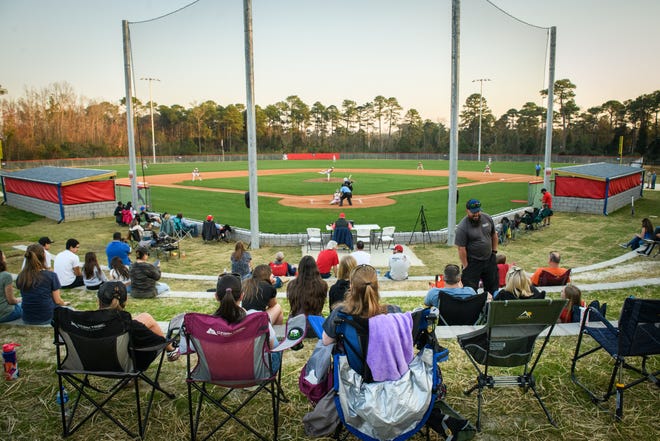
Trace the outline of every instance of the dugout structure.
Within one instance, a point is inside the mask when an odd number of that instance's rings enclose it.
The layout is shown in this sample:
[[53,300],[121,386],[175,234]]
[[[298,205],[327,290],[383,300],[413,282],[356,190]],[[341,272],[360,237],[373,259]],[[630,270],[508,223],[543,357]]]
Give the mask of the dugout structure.
[[4,172],[0,174],[4,198],[6,204],[19,209],[41,215],[61,222],[65,220],[87,219],[112,215],[116,204],[115,191],[115,171],[74,168],[54,167],[45,166],[13,172]]
[[642,170],[634,167],[604,163],[595,163],[582,165],[559,168],[555,170],[555,191],[552,208],[554,211],[586,213],[607,215],[629,204],[642,196],[643,189],[642,180]]

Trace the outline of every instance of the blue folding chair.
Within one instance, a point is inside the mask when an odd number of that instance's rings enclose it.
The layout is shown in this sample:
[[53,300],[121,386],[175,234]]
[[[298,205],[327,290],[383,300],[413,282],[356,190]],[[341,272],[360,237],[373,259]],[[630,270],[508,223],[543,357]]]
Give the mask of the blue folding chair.
[[[398,316],[403,320],[411,319],[412,341],[419,350],[408,365],[408,370],[398,379],[382,381],[374,381],[371,369],[367,362],[367,355],[369,351],[369,321],[377,318],[363,319],[340,313],[336,324],[337,343],[334,358],[334,388],[336,392],[335,405],[343,426],[352,434],[362,440],[406,440],[424,428],[438,399],[442,396],[444,390],[441,373],[438,363],[447,359],[448,350],[439,346],[435,336],[435,327],[438,317],[437,308],[428,308],[411,314],[388,314],[388,316]],[[396,397],[401,397],[401,404],[392,401]],[[383,332],[394,332],[391,328]],[[373,350],[381,351],[380,347]]]
[[[608,400],[612,396],[616,395],[615,417],[620,420],[623,415],[623,397],[624,391],[636,385],[648,381],[660,387],[660,370],[649,372],[646,366],[650,357],[660,354],[660,300],[639,299],[631,297],[625,299],[617,327],[610,323],[596,306],[590,306],[583,317],[571,368],[571,380],[587,392],[592,401],[597,405]],[[597,352],[602,349],[614,360],[613,369],[605,394],[596,393],[577,378],[577,362]],[[625,371],[632,372],[634,377],[626,383],[623,377]],[[640,366],[630,364],[633,357],[641,357]],[[585,336],[590,336],[596,346],[587,344]],[[599,365],[592,357],[589,366]],[[583,345],[589,345],[586,350]]]

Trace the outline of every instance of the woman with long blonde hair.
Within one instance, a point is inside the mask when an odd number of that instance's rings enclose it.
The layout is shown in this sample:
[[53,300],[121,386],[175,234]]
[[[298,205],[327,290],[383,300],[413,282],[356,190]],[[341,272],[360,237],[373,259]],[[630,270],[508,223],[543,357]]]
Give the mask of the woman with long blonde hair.
[[352,270],[350,277],[350,288],[347,293],[344,302],[337,304],[323,325],[323,343],[326,345],[331,344],[336,340],[335,325],[335,320],[340,312],[353,316],[367,319],[380,314],[395,313],[401,312],[401,309],[397,306],[385,304],[381,304],[380,300],[379,291],[378,276],[374,267],[367,265],[359,265]]
[[512,266],[507,273],[506,278],[506,283],[505,287],[498,291],[493,300],[499,301],[502,300],[520,300],[536,298],[542,298],[545,296],[545,292],[539,292],[531,283],[529,278],[523,269],[517,266]]
[[341,259],[338,267],[337,282],[330,287],[329,294],[329,304],[331,311],[334,307],[334,305],[343,301],[350,287],[350,275],[353,269],[357,266],[357,262],[354,257],[350,255],[346,255]]

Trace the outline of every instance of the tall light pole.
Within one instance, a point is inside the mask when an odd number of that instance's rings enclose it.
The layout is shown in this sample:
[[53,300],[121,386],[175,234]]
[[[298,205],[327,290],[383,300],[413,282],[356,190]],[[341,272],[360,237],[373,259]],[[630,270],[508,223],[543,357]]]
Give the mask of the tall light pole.
[[152,144],[153,162],[155,165],[156,161],[155,138],[154,121],[153,103],[152,96],[152,81],[161,81],[156,78],[147,77],[149,78],[141,78],[141,80],[149,81],[149,92],[150,108],[151,124]]
[[483,96],[482,92],[483,88],[483,81],[492,81],[486,78],[476,79],[471,82],[480,82],[480,98],[479,117],[479,121],[478,144],[478,161],[481,161],[481,148],[482,144],[481,140],[482,126],[482,118]]

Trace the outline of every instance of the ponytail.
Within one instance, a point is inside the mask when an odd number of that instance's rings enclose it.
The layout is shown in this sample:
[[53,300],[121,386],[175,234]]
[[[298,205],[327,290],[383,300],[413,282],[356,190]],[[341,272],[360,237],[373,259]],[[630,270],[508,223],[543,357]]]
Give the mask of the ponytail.
[[102,284],[97,293],[97,297],[99,301],[99,307],[102,309],[118,309],[123,310],[127,299],[127,292],[126,287],[122,282],[116,281],[109,281]]
[[25,259],[25,265],[22,271],[18,275],[16,285],[21,291],[31,289],[32,287],[40,276],[41,272],[44,268],[45,253],[42,245],[38,244],[33,244],[28,246],[24,255]]
[[229,323],[237,323],[245,317],[245,311],[238,304],[241,297],[241,282],[240,278],[231,274],[222,274],[219,278],[216,289],[216,298],[220,304],[214,315],[222,317]]
[[241,295],[240,291],[236,292],[231,288],[227,288],[224,294],[220,300],[220,304],[214,315],[219,316],[226,320],[229,324],[241,321],[246,315],[244,309],[237,304]]

